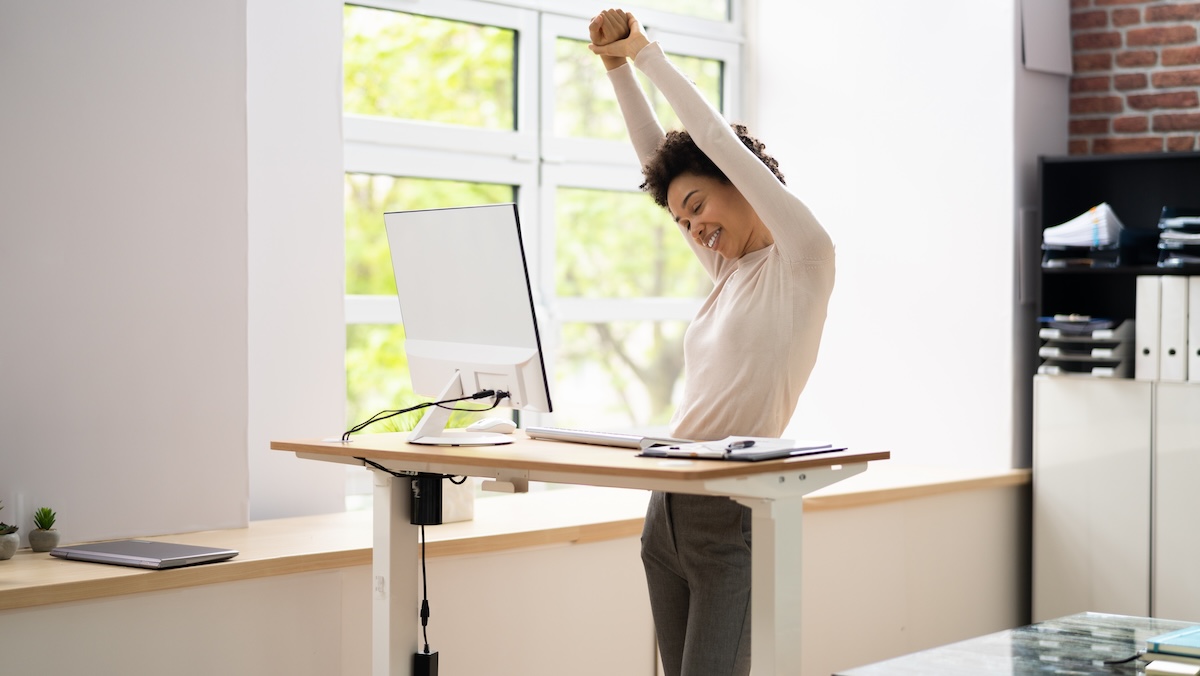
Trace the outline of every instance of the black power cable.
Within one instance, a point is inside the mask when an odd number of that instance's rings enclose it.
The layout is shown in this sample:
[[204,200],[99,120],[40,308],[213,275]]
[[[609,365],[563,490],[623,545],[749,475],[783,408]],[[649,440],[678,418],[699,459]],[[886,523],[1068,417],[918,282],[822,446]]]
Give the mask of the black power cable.
[[[343,442],[349,441],[351,435],[376,422],[399,415],[431,406],[437,406],[457,411],[482,412],[496,408],[502,400],[509,397],[509,392],[491,390],[482,390],[470,396],[420,404],[406,409],[381,411],[346,431],[341,438]],[[420,527],[422,598],[420,613],[423,641],[423,653],[419,652],[414,657],[414,672],[423,676],[436,676],[437,670],[438,653],[431,652],[427,632],[428,620],[430,616],[428,597],[428,584],[426,568],[426,541],[424,523]],[[380,464],[362,457],[355,458],[373,468],[395,477],[413,478],[421,473],[407,471],[399,472],[387,468]],[[465,409],[445,406],[456,402],[483,399],[488,397],[495,397],[490,407],[479,409]],[[467,477],[463,476],[456,481],[454,476],[440,475],[458,486],[466,481]]]
[[422,523],[420,527],[421,561],[421,572],[423,588],[422,593],[422,601],[420,614],[424,644],[424,654],[430,654],[430,649],[427,632],[427,626],[430,613],[428,599],[428,582],[426,570],[426,555],[425,550],[426,546],[425,527]]
[[[365,421],[359,423],[342,434],[342,442],[349,441],[351,435],[360,431],[373,423],[406,413],[432,406],[436,406],[454,411],[475,412],[483,412],[496,408],[502,400],[509,397],[509,392],[493,390],[482,390],[471,395],[458,398],[449,399],[436,402],[425,402],[405,409],[380,411]],[[448,404],[462,401],[483,399],[489,397],[495,397],[490,407],[479,409],[465,409],[444,406]]]

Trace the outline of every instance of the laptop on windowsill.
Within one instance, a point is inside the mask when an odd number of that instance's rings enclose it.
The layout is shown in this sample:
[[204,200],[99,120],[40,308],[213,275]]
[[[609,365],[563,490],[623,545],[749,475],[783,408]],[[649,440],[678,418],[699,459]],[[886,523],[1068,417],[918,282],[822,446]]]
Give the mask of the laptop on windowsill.
[[226,560],[234,557],[240,552],[236,550],[194,545],[132,539],[57,547],[50,552],[51,556],[65,559],[152,569],[168,569]]

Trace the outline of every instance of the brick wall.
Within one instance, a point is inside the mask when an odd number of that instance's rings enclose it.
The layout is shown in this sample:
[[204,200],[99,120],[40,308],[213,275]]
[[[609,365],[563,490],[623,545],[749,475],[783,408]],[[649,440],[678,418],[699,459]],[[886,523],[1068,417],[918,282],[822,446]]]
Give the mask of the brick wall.
[[1138,0],[1071,0],[1071,25],[1074,73],[1070,85],[1069,153],[1074,154],[1099,154],[1199,150],[1200,146],[1200,2],[1171,2]]

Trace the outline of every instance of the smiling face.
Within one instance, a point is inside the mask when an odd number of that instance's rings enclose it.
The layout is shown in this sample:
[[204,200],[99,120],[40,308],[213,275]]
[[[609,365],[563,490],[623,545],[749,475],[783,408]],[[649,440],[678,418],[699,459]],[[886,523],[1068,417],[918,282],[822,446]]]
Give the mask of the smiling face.
[[733,185],[713,177],[684,172],[671,181],[667,191],[668,208],[678,224],[701,246],[715,251],[725,258],[731,260],[773,244],[770,232],[744,197]]

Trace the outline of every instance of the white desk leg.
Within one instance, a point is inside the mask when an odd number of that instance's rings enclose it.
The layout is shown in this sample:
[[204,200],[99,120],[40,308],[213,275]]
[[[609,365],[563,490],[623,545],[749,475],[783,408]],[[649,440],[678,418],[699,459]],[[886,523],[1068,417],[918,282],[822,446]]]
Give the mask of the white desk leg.
[[801,673],[801,609],[802,495],[772,499],[737,498],[739,502],[752,508],[752,554],[752,675],[757,676],[795,676]]
[[418,527],[410,524],[411,494],[410,481],[375,470],[374,492],[373,533],[372,676],[412,676],[413,655],[417,650],[419,600],[418,595]]

